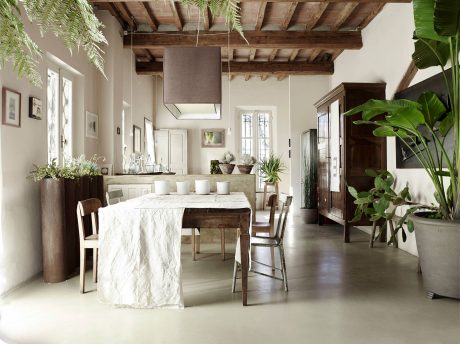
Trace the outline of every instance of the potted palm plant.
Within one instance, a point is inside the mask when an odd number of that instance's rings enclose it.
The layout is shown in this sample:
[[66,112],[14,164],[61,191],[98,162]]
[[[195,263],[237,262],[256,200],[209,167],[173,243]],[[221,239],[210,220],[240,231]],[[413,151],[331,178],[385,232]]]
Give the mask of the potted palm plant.
[[268,158],[261,160],[259,164],[259,170],[261,173],[265,183],[272,185],[278,184],[281,180],[280,174],[285,170],[285,166],[281,160],[281,157],[273,154],[270,154]]
[[[458,258],[460,253],[460,182],[459,178],[460,164],[460,74],[459,51],[460,2],[456,0],[413,0],[415,28],[415,50],[412,56],[415,65],[420,69],[436,66],[441,67],[450,104],[444,104],[434,92],[423,93],[417,101],[401,100],[371,100],[349,111],[345,115],[351,115],[362,112],[362,119],[354,122],[358,124],[372,124],[378,127],[373,131],[376,136],[399,138],[415,156],[430,178],[435,189],[436,208],[429,211],[419,211],[418,207],[409,208],[408,231],[415,230],[415,234],[425,288],[430,298],[439,295],[460,298],[460,262]],[[446,137],[452,129],[454,137],[454,152],[449,154],[445,144]],[[452,67],[450,73],[446,73],[445,68],[449,61]],[[429,149],[429,140],[433,146]]]

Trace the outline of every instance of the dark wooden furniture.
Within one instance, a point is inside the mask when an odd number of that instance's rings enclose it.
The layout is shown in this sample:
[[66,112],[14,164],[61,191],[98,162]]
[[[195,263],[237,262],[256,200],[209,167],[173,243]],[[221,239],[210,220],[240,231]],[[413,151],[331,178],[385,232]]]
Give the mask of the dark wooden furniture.
[[240,232],[241,261],[242,275],[242,302],[245,307],[247,304],[247,282],[249,263],[249,231],[251,215],[251,211],[249,208],[237,209],[231,209],[205,208],[201,209],[197,208],[186,208],[184,212],[182,227],[185,228],[218,228],[220,229],[239,228]]
[[[365,169],[369,168],[376,169],[386,169],[386,139],[375,137],[372,132],[376,127],[368,125],[354,125],[353,121],[361,118],[359,114],[349,117],[344,117],[343,113],[354,107],[359,105],[370,99],[385,99],[385,83],[342,83],[316,103],[318,122],[318,196],[319,225],[331,220],[344,226],[344,242],[350,242],[349,226],[355,210],[353,199],[347,190],[347,184],[353,186],[359,191],[369,190],[373,184],[373,179],[365,175]],[[337,173],[335,181],[340,182],[335,192],[331,190],[331,181]],[[371,225],[368,221],[364,219],[355,225]],[[333,125],[334,116],[338,116],[338,128]],[[339,153],[331,158],[332,151]],[[332,142],[338,142],[333,150]]]

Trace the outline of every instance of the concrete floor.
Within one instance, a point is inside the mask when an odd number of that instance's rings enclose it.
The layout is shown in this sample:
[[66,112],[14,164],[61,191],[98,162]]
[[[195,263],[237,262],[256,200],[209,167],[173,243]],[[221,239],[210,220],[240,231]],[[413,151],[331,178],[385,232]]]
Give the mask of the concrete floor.
[[[158,310],[116,309],[98,302],[95,291],[79,295],[77,277],[63,283],[46,285],[37,279],[7,296],[0,303],[0,338],[8,343],[197,343],[203,344],[246,343],[367,343],[431,343],[460,343],[460,302],[450,299],[428,300],[425,296],[421,279],[417,272],[417,258],[402,251],[379,244],[373,250],[367,247],[368,236],[356,229],[352,230],[352,244],[342,244],[340,226],[303,225],[295,218],[290,220],[285,240],[286,258],[290,291],[285,293],[280,282],[251,274],[249,285],[249,306],[242,308],[240,294],[230,293],[233,261],[230,257],[224,263],[220,259],[218,245],[203,245],[200,260],[192,263],[189,244],[183,247],[183,275],[186,310]],[[269,256],[260,250],[255,253],[261,259]],[[89,282],[88,286],[94,291],[95,286]]]

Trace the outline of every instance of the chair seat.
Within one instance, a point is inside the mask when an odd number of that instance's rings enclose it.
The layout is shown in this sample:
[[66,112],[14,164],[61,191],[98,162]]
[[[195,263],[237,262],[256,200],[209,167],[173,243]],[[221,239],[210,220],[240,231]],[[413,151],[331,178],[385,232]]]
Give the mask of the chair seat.
[[268,228],[268,230],[271,226],[269,222],[254,222],[252,225],[253,228],[256,229],[264,229]]
[[98,240],[98,234],[93,234],[91,235],[90,235],[84,238],[86,239],[83,240]]
[[252,236],[251,239],[251,246],[272,246],[274,247],[279,245],[279,239],[271,237]]

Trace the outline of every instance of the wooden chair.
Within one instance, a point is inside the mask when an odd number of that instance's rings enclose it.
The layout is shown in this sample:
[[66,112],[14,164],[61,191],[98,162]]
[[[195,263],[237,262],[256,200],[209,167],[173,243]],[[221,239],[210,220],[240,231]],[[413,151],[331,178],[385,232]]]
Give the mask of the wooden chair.
[[[93,280],[96,284],[97,280],[98,247],[97,218],[98,209],[102,207],[101,201],[96,198],[89,199],[78,202],[77,209],[77,216],[79,233],[80,249],[80,293],[84,293],[86,262],[86,249],[93,249]],[[85,237],[84,216],[91,215],[92,234]]]
[[[254,242],[251,242],[251,247],[261,247],[278,248],[280,257],[281,267],[279,268],[275,267],[276,270],[281,272],[281,278],[275,275],[270,275],[254,270],[254,263],[262,265],[262,266],[271,267],[272,266],[253,260],[252,262],[251,272],[271,278],[283,281],[285,291],[287,292],[288,290],[287,274],[286,269],[284,252],[283,241],[287,218],[292,200],[292,196],[286,196],[285,200],[281,200],[281,207],[278,221],[275,234],[272,236],[267,237],[263,236],[255,236]],[[232,292],[235,292],[237,274],[240,264],[235,260],[233,277]]]
[[[251,235],[256,236],[261,233],[265,233],[269,236],[273,236],[274,232],[275,212],[276,212],[278,196],[275,194],[271,194],[268,201],[268,206],[270,206],[269,222],[254,222],[252,225]],[[275,271],[275,266],[274,247],[271,247],[271,252],[272,270]]]
[[[192,251],[193,259],[195,262],[196,258],[196,254],[201,252],[200,251],[200,230],[199,228],[196,228],[192,229]],[[223,261],[225,261],[225,229],[221,227],[221,256]]]
[[123,192],[120,188],[119,190],[115,190],[107,192],[106,193],[106,197],[107,205],[112,205],[121,202],[121,201],[123,197]]

